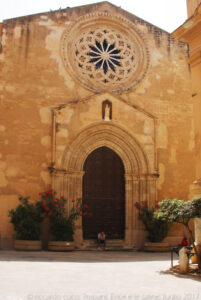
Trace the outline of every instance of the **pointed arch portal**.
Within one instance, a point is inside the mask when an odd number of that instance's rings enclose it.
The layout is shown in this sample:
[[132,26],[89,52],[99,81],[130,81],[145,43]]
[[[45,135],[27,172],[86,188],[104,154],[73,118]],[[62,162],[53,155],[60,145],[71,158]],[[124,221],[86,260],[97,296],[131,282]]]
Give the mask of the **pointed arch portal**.
[[[119,234],[124,241],[125,247],[129,247],[138,246],[143,237],[143,230],[138,220],[136,209],[132,205],[137,201],[147,201],[151,204],[156,198],[156,177],[150,171],[148,160],[142,148],[133,136],[123,128],[108,122],[102,122],[88,127],[79,133],[69,146],[64,150],[62,159],[59,167],[53,171],[53,189],[55,189],[58,195],[63,195],[71,199],[81,198],[87,195],[85,184],[85,178],[87,178],[87,165],[93,155],[99,152],[99,149],[109,149],[108,153],[112,153],[121,161],[123,168],[122,183],[123,181],[125,198],[124,205],[120,209],[125,218],[121,220],[123,230],[119,230]],[[87,235],[86,223],[80,218],[76,224],[75,237],[75,241],[78,248],[82,248]],[[114,232],[118,231],[116,227],[109,237],[114,238],[115,236]],[[108,222],[114,222],[111,215],[109,213]],[[69,201],[68,210],[72,207]],[[92,231],[89,235],[95,235]]]

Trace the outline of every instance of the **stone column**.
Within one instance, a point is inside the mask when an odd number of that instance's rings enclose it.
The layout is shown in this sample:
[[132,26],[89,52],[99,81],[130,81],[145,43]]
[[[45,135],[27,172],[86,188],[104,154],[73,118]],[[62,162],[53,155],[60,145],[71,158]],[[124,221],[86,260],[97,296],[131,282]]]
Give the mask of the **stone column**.
[[[82,199],[82,182],[84,173],[83,171],[79,171],[77,172],[73,172],[67,175],[68,177],[69,185],[68,183],[69,189],[69,202],[69,212],[72,207],[72,200]],[[74,231],[75,246],[80,248],[82,246],[83,242],[83,234],[82,221],[82,217],[79,217],[75,222],[75,233]]]
[[133,178],[132,174],[125,174],[125,245],[123,246],[128,247],[132,247],[132,231],[133,213],[132,205],[133,203]]
[[147,190],[148,194],[148,203],[150,207],[154,205],[154,201],[157,200],[156,183],[157,177],[154,175],[147,175],[147,180],[148,192]]
[[[132,234],[132,246],[136,247],[137,248],[141,248],[144,238],[144,230],[142,225],[139,219],[138,218],[138,210],[133,206],[132,209],[133,213]],[[137,202],[139,202],[143,201],[143,191],[144,187],[143,180],[140,180],[140,176],[136,175],[133,175],[133,205]]]

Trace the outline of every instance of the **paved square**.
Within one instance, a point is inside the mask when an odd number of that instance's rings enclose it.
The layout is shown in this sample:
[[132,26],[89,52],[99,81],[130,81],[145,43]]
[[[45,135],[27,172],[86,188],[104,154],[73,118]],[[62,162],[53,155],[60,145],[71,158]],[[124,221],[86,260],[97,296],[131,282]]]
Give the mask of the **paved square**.
[[196,300],[201,300],[201,281],[198,279],[193,279],[187,276],[178,277],[162,273],[170,267],[170,253],[121,252],[99,251],[76,251],[67,253],[45,252],[28,252],[0,251],[0,300]]

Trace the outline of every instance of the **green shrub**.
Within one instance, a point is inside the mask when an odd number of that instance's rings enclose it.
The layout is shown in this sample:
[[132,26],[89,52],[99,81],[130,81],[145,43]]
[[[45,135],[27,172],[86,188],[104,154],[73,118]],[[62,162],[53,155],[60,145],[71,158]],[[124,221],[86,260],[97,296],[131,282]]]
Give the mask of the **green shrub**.
[[40,238],[40,223],[41,221],[40,212],[36,204],[34,203],[30,203],[29,201],[29,197],[25,197],[20,196],[18,200],[20,201],[20,203],[16,208],[9,211],[9,215],[10,221],[13,225],[16,233],[15,238],[21,240],[39,240]]
[[155,203],[155,208],[148,208],[147,202],[146,201],[142,201],[142,203],[136,202],[134,206],[138,209],[139,213],[138,217],[143,223],[148,234],[147,237],[150,242],[161,242],[167,235],[169,229],[169,225],[167,221],[155,218],[155,213],[158,208],[159,210],[159,206],[156,200]]
[[57,241],[73,241],[73,232],[74,234],[73,225],[72,223],[67,217],[63,216],[59,216],[55,217],[52,217],[51,220],[51,225],[50,230],[54,240]]

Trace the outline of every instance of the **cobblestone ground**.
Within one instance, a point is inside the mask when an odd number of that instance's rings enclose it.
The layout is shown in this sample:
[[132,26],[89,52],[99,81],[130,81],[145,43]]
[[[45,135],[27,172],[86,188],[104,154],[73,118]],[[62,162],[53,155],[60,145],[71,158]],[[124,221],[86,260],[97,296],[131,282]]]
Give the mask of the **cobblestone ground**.
[[182,275],[176,276],[163,272],[169,269],[170,265],[170,253],[162,253],[127,252],[93,251],[76,251],[67,253],[35,252],[0,251],[0,300],[201,300],[201,279]]

